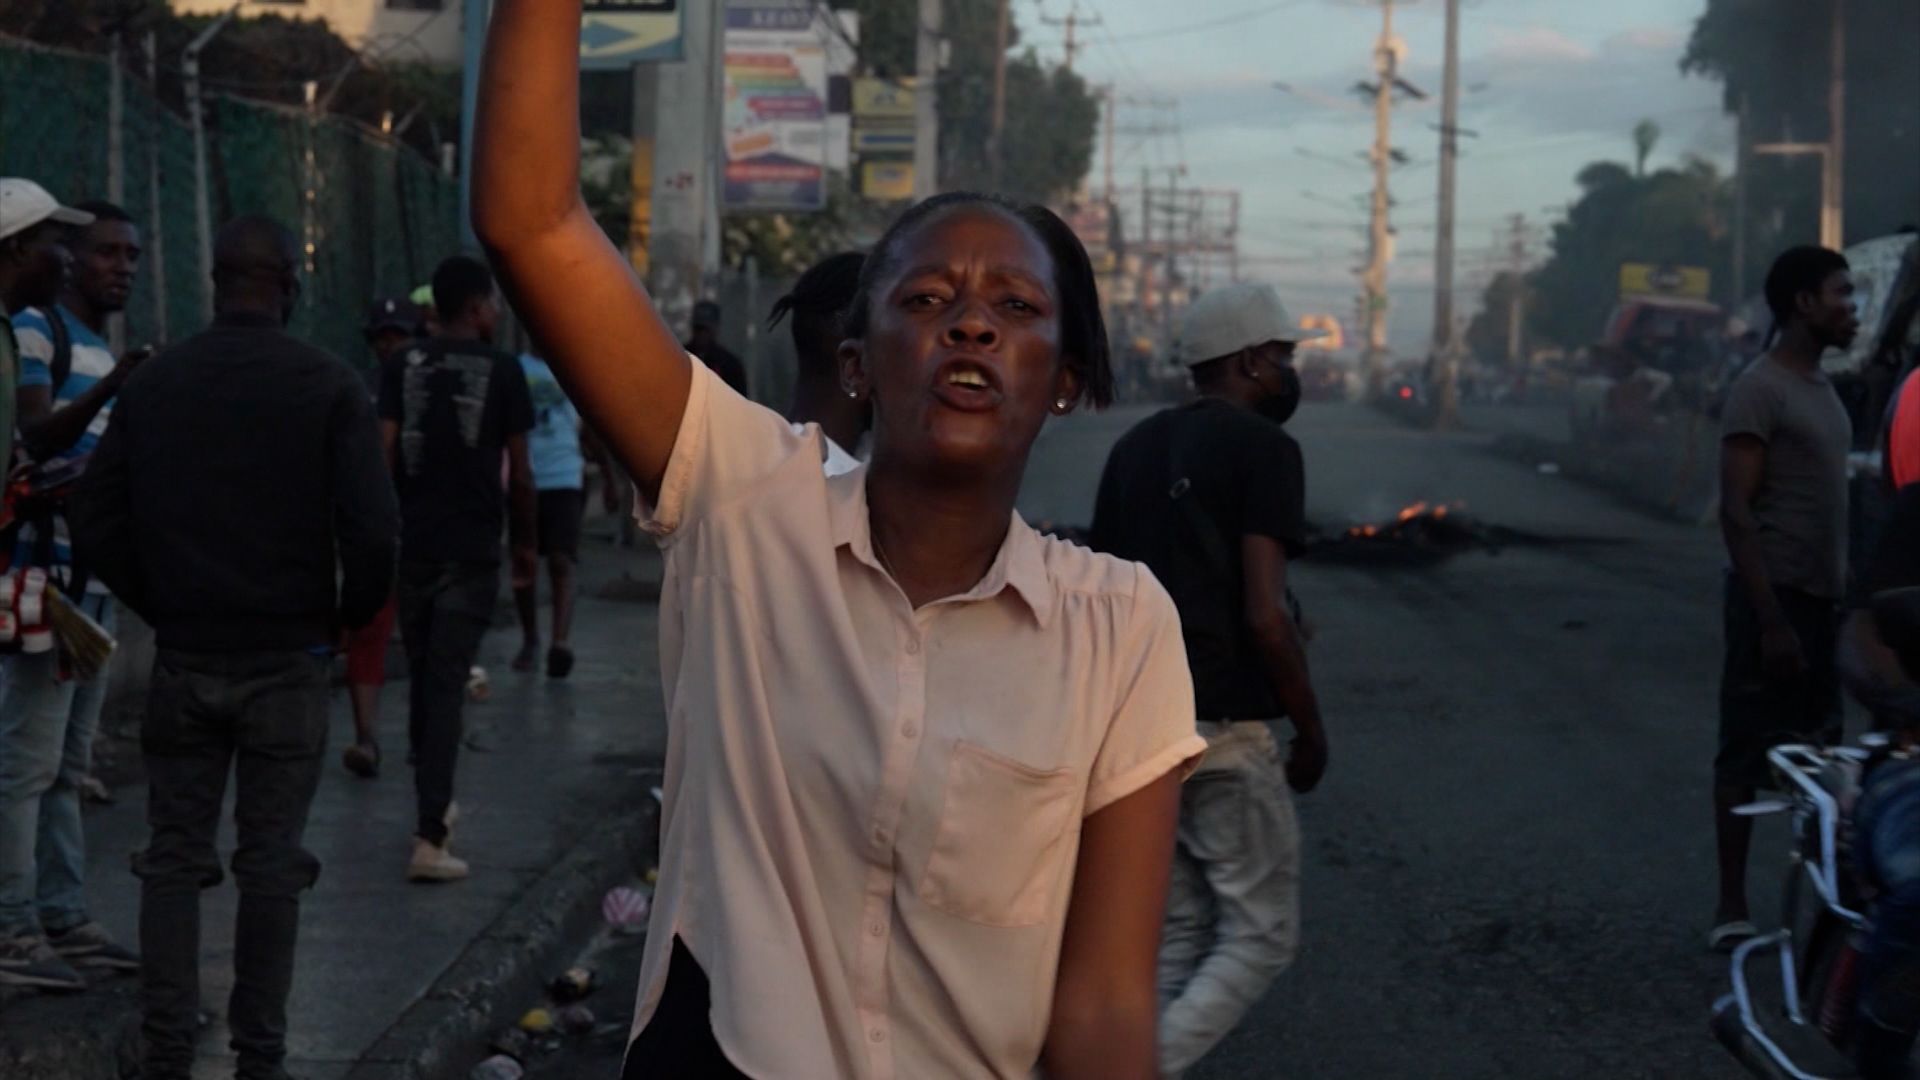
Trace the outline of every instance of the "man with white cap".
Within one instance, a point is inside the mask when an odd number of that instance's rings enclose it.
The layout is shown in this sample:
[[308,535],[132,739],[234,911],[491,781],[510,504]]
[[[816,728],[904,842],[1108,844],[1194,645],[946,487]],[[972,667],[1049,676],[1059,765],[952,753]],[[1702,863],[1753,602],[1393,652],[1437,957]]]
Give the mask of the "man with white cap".
[[92,215],[62,205],[39,184],[23,178],[0,177],[0,377],[4,378],[0,406],[0,462],[10,461],[15,417],[13,390],[18,372],[18,352],[10,317],[26,308],[47,306],[55,303],[66,280],[72,259],[66,245],[67,227],[92,223]]
[[[1199,397],[1144,420],[1115,445],[1101,480],[1091,537],[1094,548],[1146,564],[1172,594],[1181,615],[1207,757],[1182,790],[1181,818],[1160,961],[1160,1068],[1170,1078],[1195,1064],[1231,1031],[1292,960],[1297,940],[1299,834],[1287,787],[1305,793],[1317,784],[1326,766],[1326,740],[1287,590],[1287,561],[1299,555],[1304,541],[1304,469],[1299,445],[1281,428],[1301,399],[1291,357],[1300,333],[1271,287],[1243,283],[1204,293],[1186,313],[1174,355],[1190,369]],[[1270,724],[1285,717],[1295,736],[1284,763]]]

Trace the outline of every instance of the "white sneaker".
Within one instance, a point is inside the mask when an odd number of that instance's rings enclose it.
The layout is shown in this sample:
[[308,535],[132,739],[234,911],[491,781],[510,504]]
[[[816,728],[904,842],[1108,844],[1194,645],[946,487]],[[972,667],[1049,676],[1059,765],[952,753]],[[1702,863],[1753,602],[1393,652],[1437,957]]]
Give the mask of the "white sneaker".
[[469,876],[469,867],[466,862],[452,855],[444,845],[436,845],[416,836],[407,875],[409,881],[419,883],[445,883],[463,880]]

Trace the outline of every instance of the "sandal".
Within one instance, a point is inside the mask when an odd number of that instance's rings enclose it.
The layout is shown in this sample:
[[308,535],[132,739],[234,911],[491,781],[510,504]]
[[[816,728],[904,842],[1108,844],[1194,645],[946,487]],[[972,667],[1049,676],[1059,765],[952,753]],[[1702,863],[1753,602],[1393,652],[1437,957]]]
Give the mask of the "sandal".
[[377,744],[354,743],[345,748],[342,753],[342,765],[350,772],[363,779],[373,779],[378,776],[381,762],[381,754]]
[[1745,920],[1730,920],[1714,927],[1707,936],[1707,944],[1710,950],[1721,953],[1730,953],[1740,944],[1759,935],[1758,929],[1752,922]]
[[574,666],[574,653],[569,647],[556,645],[549,649],[547,657],[547,674],[550,678],[559,679],[567,678]]

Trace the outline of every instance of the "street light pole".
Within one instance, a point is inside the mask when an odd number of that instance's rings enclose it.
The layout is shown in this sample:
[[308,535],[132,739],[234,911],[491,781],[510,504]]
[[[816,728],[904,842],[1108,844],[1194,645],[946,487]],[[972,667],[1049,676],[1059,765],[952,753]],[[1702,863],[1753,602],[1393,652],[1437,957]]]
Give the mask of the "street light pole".
[[1387,294],[1386,284],[1390,242],[1389,199],[1389,175],[1391,164],[1391,111],[1397,67],[1392,30],[1393,0],[1382,0],[1383,23],[1376,51],[1376,84],[1374,91],[1375,139],[1372,151],[1374,186],[1371,198],[1370,237],[1370,259],[1363,279],[1368,298],[1365,374],[1369,396],[1376,396],[1383,386],[1387,344],[1386,321]]

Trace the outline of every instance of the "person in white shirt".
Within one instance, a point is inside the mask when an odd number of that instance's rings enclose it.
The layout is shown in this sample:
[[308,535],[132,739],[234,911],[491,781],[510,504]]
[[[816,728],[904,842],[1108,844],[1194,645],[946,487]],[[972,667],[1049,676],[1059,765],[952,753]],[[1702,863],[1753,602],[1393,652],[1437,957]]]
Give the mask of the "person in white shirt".
[[817,424],[825,440],[823,466],[828,477],[852,471],[867,459],[866,439],[871,425],[871,406],[860,393],[842,391],[840,348],[846,337],[846,317],[854,302],[865,256],[858,252],[843,252],[821,259],[797,280],[791,291],[775,302],[766,325],[771,332],[787,317],[798,363],[793,398],[786,415],[797,434],[805,434],[806,425]]

